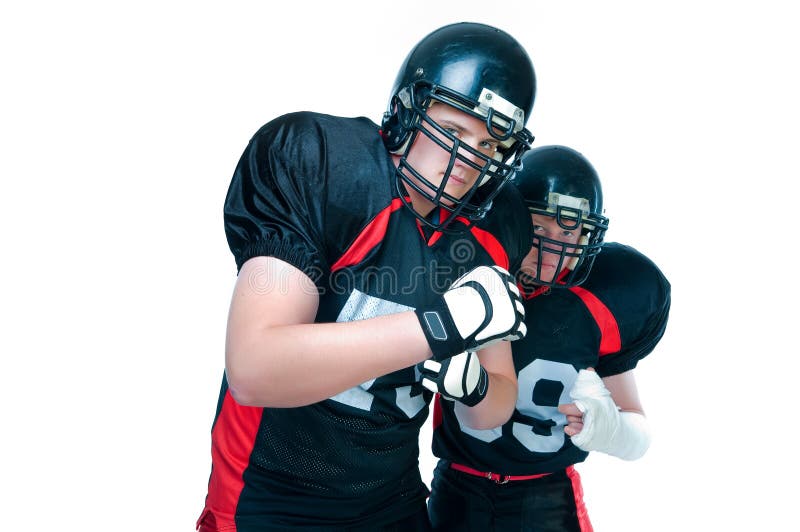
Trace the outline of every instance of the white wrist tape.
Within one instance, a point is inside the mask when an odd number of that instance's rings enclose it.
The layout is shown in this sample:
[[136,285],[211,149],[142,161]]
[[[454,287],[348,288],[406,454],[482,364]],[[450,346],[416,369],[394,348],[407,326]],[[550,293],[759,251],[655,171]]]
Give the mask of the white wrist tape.
[[580,370],[574,385],[570,392],[575,404],[583,413],[583,428],[579,433],[571,437],[572,444],[585,451],[598,451],[627,460],[635,460],[644,455],[650,445],[651,437],[646,417],[636,412],[620,412],[600,378],[595,372]]

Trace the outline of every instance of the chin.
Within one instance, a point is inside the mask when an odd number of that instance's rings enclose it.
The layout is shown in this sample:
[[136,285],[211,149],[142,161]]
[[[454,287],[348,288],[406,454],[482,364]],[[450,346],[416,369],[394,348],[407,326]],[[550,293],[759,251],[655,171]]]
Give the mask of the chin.
[[451,190],[450,187],[445,187],[446,192],[454,197],[461,198],[468,193],[472,186],[468,184],[462,184],[464,185],[459,184]]

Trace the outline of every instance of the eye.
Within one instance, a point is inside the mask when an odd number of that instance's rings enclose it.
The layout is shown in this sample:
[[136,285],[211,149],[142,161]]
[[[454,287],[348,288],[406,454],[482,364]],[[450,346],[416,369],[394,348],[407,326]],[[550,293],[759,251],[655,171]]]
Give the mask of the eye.
[[492,141],[488,140],[485,140],[480,143],[480,148],[491,152],[495,152],[497,149],[497,142]]
[[541,233],[545,231],[544,227],[543,226],[534,224],[533,226],[534,232]]

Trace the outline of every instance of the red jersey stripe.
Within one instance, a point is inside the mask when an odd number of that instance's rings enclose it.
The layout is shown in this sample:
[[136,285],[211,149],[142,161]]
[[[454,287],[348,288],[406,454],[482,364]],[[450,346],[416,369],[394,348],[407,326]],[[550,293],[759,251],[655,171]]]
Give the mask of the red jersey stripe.
[[[235,532],[236,528],[234,519],[239,497],[244,486],[243,474],[248,465],[264,409],[239,405],[232,397],[230,391],[226,391],[221,410],[212,432],[212,457],[214,466],[209,482],[209,488],[206,504],[206,511],[213,512],[218,528]],[[231,415],[232,409],[237,411],[236,415]]]
[[443,416],[442,407],[440,403],[441,399],[440,394],[434,394],[433,404],[432,427],[435,430],[442,424],[443,420]]
[[510,266],[508,256],[501,243],[497,240],[495,236],[488,232],[473,226],[470,231],[478,242],[489,254],[495,264],[507,270],[508,270]]
[[581,298],[594,318],[600,329],[601,335],[601,339],[599,351],[599,355],[604,355],[617,352],[621,349],[621,340],[619,328],[615,318],[606,305],[590,292],[580,287],[571,287],[570,290]]
[[366,225],[346,251],[336,262],[331,268],[332,272],[361,262],[372,249],[382,240],[386,233],[388,226],[390,216],[393,212],[402,207],[403,203],[400,198],[396,198],[385,208],[380,212]]

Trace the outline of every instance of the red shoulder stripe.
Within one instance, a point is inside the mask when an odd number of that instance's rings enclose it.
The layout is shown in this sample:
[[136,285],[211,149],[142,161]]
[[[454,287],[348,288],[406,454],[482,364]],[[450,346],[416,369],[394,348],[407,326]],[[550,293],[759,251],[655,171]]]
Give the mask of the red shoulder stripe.
[[508,270],[510,266],[508,256],[501,243],[497,240],[495,236],[488,232],[473,226],[470,230],[474,237],[478,242],[489,254],[495,264]]
[[621,339],[618,324],[615,318],[606,305],[593,294],[587,290],[576,286],[568,289],[580,297],[594,318],[601,332],[601,339],[599,355],[604,355],[617,352],[621,347]]
[[385,208],[380,212],[368,223],[346,251],[336,262],[331,268],[332,272],[358,263],[382,240],[386,233],[388,226],[390,216],[393,212],[402,207],[403,203],[401,199],[396,198]]

